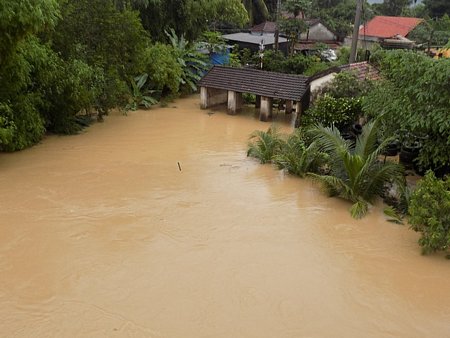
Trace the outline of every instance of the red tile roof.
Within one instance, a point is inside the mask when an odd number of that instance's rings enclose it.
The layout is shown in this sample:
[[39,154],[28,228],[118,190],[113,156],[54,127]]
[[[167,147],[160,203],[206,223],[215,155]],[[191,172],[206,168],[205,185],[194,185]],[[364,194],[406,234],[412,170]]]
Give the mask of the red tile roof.
[[344,65],[339,67],[341,71],[345,71],[350,72],[356,75],[359,80],[372,80],[372,81],[381,79],[380,78],[380,74],[378,70],[367,62],[368,61],[365,61],[361,62]]
[[398,34],[405,37],[420,23],[424,20],[423,19],[407,17],[378,16],[376,15],[373,19],[368,22],[365,26],[360,28],[359,32],[359,36],[369,36],[383,38],[389,38],[393,37]]

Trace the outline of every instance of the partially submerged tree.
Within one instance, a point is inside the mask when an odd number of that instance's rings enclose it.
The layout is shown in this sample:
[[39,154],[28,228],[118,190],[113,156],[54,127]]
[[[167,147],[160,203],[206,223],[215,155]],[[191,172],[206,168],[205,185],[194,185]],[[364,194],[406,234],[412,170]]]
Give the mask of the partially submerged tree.
[[351,215],[355,218],[361,218],[368,212],[369,204],[374,202],[377,197],[382,195],[386,183],[393,182],[398,185],[404,185],[403,168],[394,162],[383,162],[378,159],[387,142],[377,145],[377,139],[379,121],[372,121],[365,125],[361,134],[354,143],[344,139],[337,128],[318,125],[311,129],[310,133],[313,139],[317,143],[319,150],[329,154],[330,174],[324,175],[310,173],[308,176],[320,183],[330,196],[336,196],[350,201],[354,204],[350,208]]

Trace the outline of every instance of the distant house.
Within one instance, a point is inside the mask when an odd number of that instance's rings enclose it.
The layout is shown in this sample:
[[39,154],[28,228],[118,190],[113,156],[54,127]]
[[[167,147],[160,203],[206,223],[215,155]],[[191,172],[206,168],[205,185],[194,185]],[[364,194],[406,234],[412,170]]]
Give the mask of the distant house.
[[414,46],[414,41],[408,40],[408,35],[420,24],[425,20],[419,18],[403,17],[381,16],[376,16],[359,29],[359,45],[364,48],[369,49],[374,43],[378,43],[386,48],[402,48],[409,49]]
[[[305,20],[308,30],[300,35],[299,40],[295,47],[296,50],[301,52],[314,49],[317,43],[326,44],[331,49],[337,49],[340,45],[334,32],[326,27],[319,19],[305,19],[301,18],[301,20]],[[274,35],[276,30],[277,25],[276,22],[267,21],[252,27],[249,31],[252,35],[267,36]],[[280,32],[280,36],[284,39],[282,32]]]
[[305,21],[307,24],[308,30],[301,34],[300,40],[307,41],[337,41],[337,35],[331,30],[327,27],[318,19],[306,19]]
[[307,54],[312,51],[314,52],[317,48],[317,44],[326,45],[330,49],[334,50],[340,47],[341,44],[338,41],[337,35],[331,30],[324,25],[319,19],[306,19],[307,27],[308,27],[307,31],[301,34],[299,42],[295,46],[295,50],[304,54]]
[[[255,33],[239,32],[241,33],[227,34],[221,36],[226,40],[228,44],[233,45],[238,45],[240,49],[249,49],[253,52],[258,52],[262,44],[265,50],[274,49],[275,43],[275,38],[274,33],[263,33],[259,34]],[[278,41],[279,45],[279,49],[285,53],[287,52],[287,39],[280,36]]]

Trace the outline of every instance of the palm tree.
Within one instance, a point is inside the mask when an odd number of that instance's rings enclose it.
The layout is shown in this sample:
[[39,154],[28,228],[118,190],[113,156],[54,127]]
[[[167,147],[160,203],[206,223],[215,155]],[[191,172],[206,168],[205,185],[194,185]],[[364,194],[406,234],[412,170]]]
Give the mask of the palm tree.
[[369,205],[381,194],[386,183],[393,183],[400,187],[404,186],[405,182],[402,165],[391,162],[384,162],[379,160],[381,152],[390,140],[388,139],[377,146],[377,135],[379,128],[379,118],[365,125],[361,135],[353,142],[343,139],[338,129],[334,127],[329,128],[319,125],[311,129],[312,138],[317,144],[319,148],[330,156],[331,171],[329,175],[322,175],[311,173],[307,175],[320,183],[330,196],[337,196],[353,202],[350,211],[353,218],[361,218],[367,213]]
[[326,163],[326,154],[319,152],[317,145],[314,141],[308,145],[305,143],[304,136],[304,132],[302,129],[298,128],[290,135],[286,141],[282,141],[280,150],[273,158],[274,163],[278,166],[279,169],[286,169],[290,173],[298,176],[303,177],[309,172],[318,172],[323,169]]
[[281,134],[280,134],[275,126],[271,126],[267,132],[262,131],[258,130],[254,131],[250,136],[250,141],[248,147],[247,156],[255,157],[259,159],[261,164],[267,163],[271,161],[276,153],[280,150],[282,142]]

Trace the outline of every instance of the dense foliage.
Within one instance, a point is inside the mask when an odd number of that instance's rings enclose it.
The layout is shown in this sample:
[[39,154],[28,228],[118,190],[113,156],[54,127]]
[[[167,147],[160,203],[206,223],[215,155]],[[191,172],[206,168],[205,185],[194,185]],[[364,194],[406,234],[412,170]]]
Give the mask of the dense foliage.
[[428,12],[430,17],[440,17],[446,14],[450,16],[450,2],[446,0],[425,0],[423,1]]
[[140,6],[139,9],[142,22],[146,30],[149,31],[152,38],[161,42],[166,42],[166,37],[164,32],[173,28],[178,36],[184,35],[189,40],[194,40],[200,36],[205,30],[219,26],[224,23],[237,27],[241,27],[249,21],[249,14],[241,0],[157,0],[149,2],[147,6]]
[[422,147],[419,154],[418,162],[422,168],[437,168],[450,164],[450,112],[449,108],[450,96],[450,59],[443,59],[435,60],[417,53],[401,51],[380,52],[373,57],[379,64],[386,80],[378,83],[367,95],[364,104],[364,109],[367,114],[372,117],[381,115],[388,131],[387,135],[393,135],[400,129],[406,131],[408,135],[415,136],[427,135],[421,139]]
[[312,125],[321,124],[328,127],[334,126],[342,131],[349,129],[358,119],[362,114],[362,98],[372,85],[370,81],[366,80],[359,80],[356,75],[351,72],[341,72],[334,77],[331,81],[312,93],[312,107],[306,111],[301,118],[301,124],[305,126]]
[[46,56],[46,47],[34,38],[34,34],[50,29],[54,26],[59,15],[57,2],[52,0],[28,1],[19,2],[6,0],[2,3],[0,14],[0,25],[2,32],[0,36],[0,49],[2,57],[0,59],[0,102],[0,150],[15,150],[22,149],[39,141],[45,131],[45,122],[38,110],[43,98],[43,94],[36,91],[33,76],[33,72],[39,72],[40,68],[45,67],[46,60],[42,60],[41,56]]
[[[147,107],[156,102],[153,96],[174,95],[181,91],[195,90],[197,81],[206,64],[202,56],[194,52],[195,47],[171,31],[165,37],[171,44],[152,43],[140,20],[139,13],[131,8],[143,8],[150,5],[162,5],[162,1],[76,0],[27,0],[15,1],[5,0],[0,7],[0,51],[2,56],[0,62],[0,150],[7,151],[19,150],[32,145],[39,141],[46,131],[61,133],[75,133],[90,123],[93,113],[100,119],[113,107],[132,109],[142,106]],[[241,24],[247,18],[240,0],[227,2],[221,18],[228,21],[227,10],[239,16]],[[212,6],[216,6],[216,13],[222,1],[203,2],[205,12],[211,14]]]
[[329,127],[334,126],[341,130],[347,129],[358,120],[362,110],[361,99],[357,98],[350,98],[346,97],[336,98],[328,94],[325,94],[317,99],[314,104],[301,118],[301,124],[304,126],[314,125],[319,123]]
[[431,253],[439,250],[446,251],[450,248],[450,179],[442,180],[438,180],[432,172],[428,172],[418,184],[417,189],[413,192],[410,200],[409,211],[410,216],[409,221],[413,229],[422,235],[419,241],[424,254]]

